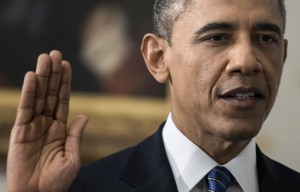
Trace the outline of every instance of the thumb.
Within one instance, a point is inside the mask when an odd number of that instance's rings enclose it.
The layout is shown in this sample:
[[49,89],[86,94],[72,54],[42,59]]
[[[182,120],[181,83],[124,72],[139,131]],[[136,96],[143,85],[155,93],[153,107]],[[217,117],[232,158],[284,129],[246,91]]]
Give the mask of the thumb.
[[83,132],[88,122],[88,117],[83,115],[79,115],[73,120],[69,126],[68,130],[67,135],[65,146],[65,152],[68,153],[72,154],[73,157],[75,161],[80,161],[80,146],[82,138]]

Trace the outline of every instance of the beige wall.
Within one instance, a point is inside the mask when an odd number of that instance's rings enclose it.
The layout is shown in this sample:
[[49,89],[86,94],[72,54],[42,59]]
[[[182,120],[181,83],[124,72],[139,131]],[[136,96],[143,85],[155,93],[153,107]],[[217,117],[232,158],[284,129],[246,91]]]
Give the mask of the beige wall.
[[0,158],[0,192],[5,192],[5,179],[6,181],[5,174],[5,159]]
[[262,145],[263,151],[273,158],[299,171],[300,171],[300,20],[300,1],[296,0],[286,0],[287,10],[288,16],[286,37],[289,41],[288,50],[288,58],[286,62],[278,97],[275,105],[258,138],[258,142]]

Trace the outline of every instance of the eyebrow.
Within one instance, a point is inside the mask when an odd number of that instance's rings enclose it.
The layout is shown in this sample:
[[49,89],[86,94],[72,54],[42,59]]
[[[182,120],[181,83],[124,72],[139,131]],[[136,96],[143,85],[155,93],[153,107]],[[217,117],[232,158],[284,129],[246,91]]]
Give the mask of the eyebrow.
[[202,27],[194,33],[198,35],[211,31],[218,30],[232,30],[236,27],[229,23],[223,22],[211,22],[213,23],[209,23]]
[[282,31],[278,25],[272,23],[264,22],[259,22],[261,23],[257,23],[254,27],[254,30],[269,31],[277,33],[280,36],[282,36]]
[[[236,28],[236,26],[232,24],[225,22],[211,22],[213,23],[209,23],[202,27],[194,33],[197,35],[199,35],[210,31],[219,30],[232,30]],[[278,25],[272,23],[266,22],[260,22],[256,24],[255,25],[253,28],[254,30],[271,31],[276,33],[280,36],[282,36],[282,31]]]

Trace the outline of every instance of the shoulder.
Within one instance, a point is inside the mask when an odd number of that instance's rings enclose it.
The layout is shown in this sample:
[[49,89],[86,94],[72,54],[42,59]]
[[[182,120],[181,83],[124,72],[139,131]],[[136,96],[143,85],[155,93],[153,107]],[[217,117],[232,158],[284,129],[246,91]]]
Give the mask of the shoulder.
[[139,185],[156,173],[156,172],[161,166],[169,168],[168,165],[162,138],[162,127],[152,135],[145,139],[135,146],[123,150],[91,163],[82,166],[76,178],[71,186],[69,191],[75,192],[80,191],[112,191],[110,192],[119,191],[129,191],[136,186]]
[[257,154],[257,162],[258,174],[261,187],[267,187],[268,189],[272,186],[276,192],[280,189],[285,189],[285,191],[300,191],[300,185],[299,187],[300,179],[300,173],[272,159],[261,152],[259,148],[258,147]]
[[[78,174],[76,178],[68,191],[76,192],[77,191],[99,191],[101,186],[102,190],[109,191],[118,191],[117,187],[117,183],[119,180],[119,176],[126,165],[135,147],[131,147],[121,151],[103,158],[87,164],[82,165]],[[101,185],[98,184],[101,183]]]
[[105,171],[105,175],[110,174],[116,174],[120,172],[121,168],[122,168],[127,165],[128,159],[131,155],[135,147],[131,147],[121,151],[108,156],[90,163],[82,165],[81,169],[80,170],[79,175],[83,175],[85,177],[89,176],[87,175],[99,176],[103,174]]
[[286,178],[291,181],[293,181],[299,183],[300,183],[300,173],[292,169],[281,163],[276,161],[265,155],[264,156],[264,161],[266,162],[266,166],[267,166],[269,171],[271,172],[274,177],[275,178],[279,179]]

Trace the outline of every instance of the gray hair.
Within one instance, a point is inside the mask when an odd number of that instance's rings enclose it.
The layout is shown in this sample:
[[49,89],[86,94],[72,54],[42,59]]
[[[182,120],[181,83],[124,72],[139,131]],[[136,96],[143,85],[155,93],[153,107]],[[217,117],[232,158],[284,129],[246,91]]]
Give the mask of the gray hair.
[[[154,34],[167,40],[169,44],[171,44],[172,32],[174,23],[177,21],[180,16],[184,12],[191,1],[192,0],[155,0],[153,8],[153,18]],[[278,0],[279,2],[280,10],[283,21],[283,28],[285,31],[286,23],[286,12],[284,0]]]

